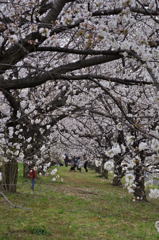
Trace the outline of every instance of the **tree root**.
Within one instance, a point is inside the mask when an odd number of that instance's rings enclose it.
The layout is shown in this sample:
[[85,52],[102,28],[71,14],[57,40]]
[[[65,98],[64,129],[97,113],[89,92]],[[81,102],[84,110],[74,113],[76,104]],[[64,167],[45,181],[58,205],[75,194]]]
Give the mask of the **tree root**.
[[0,192],[0,194],[9,205],[13,208],[18,208],[26,210],[31,210],[31,208],[27,208],[17,205],[13,204],[6,196],[3,192]]

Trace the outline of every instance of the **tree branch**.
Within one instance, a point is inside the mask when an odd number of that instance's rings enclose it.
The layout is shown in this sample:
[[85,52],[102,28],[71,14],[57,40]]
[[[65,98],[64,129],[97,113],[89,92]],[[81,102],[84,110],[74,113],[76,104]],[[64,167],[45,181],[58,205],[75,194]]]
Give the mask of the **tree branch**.
[[[28,53],[35,51],[35,45],[29,42],[31,41],[29,40],[33,41],[37,39],[38,39],[38,41],[37,45],[39,45],[44,41],[46,40],[46,37],[41,35],[39,32],[34,32],[25,37],[25,39],[20,39],[18,43],[14,45],[13,45],[4,53],[3,54],[0,59],[0,73],[2,73],[10,67],[8,66],[15,64],[19,61],[23,59]],[[40,24],[39,25],[39,26],[45,24],[50,24],[50,23],[55,21],[62,10],[64,6],[70,0],[54,0],[54,1],[51,6],[51,8],[47,15],[42,19]]]
[[88,59],[82,60],[64,65],[58,67],[53,69],[52,70],[42,74],[36,74],[35,77],[29,76],[28,76],[25,78],[13,80],[4,80],[3,77],[1,77],[0,82],[0,88],[5,89],[20,89],[24,88],[33,87],[40,85],[50,80],[52,80],[59,79],[60,75],[69,72],[97,65],[109,62],[120,59],[122,57],[119,53],[115,55],[99,56],[90,58]]
[[85,74],[83,75],[60,75],[60,78],[58,79],[73,80],[85,80],[98,79],[105,80],[109,82],[113,82],[118,84],[131,85],[152,85],[155,83],[146,81],[141,81],[130,79],[123,78],[125,79],[115,77],[111,77],[104,75],[97,75],[89,74]]
[[46,46],[42,47],[37,47],[36,50],[41,52],[42,51],[60,52],[73,54],[86,55],[115,55],[123,52],[126,50],[110,50],[112,49],[104,50],[96,50],[88,49],[84,50],[69,48],[55,47],[49,46]]
[[[104,16],[117,15],[123,11],[125,9],[123,8],[115,8],[113,9],[101,10],[93,12],[92,15],[93,16]],[[157,16],[159,15],[159,11],[155,10],[142,8],[134,7],[130,7],[130,11],[136,13],[142,14],[144,15]]]

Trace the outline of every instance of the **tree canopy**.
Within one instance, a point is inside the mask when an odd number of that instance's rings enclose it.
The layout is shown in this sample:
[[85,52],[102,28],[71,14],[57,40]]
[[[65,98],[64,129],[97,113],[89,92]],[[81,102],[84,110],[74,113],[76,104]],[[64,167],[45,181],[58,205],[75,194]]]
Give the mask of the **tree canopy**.
[[120,184],[121,179],[126,172],[125,164],[130,165],[126,168],[134,172],[134,179],[137,183],[133,190],[136,198],[145,199],[143,176],[145,168],[150,171],[149,165],[154,169],[158,164],[158,147],[159,143],[158,122],[158,101],[159,43],[158,39],[159,31],[159,5],[157,0],[72,0],[16,0],[8,1],[0,1],[1,10],[0,15],[0,76],[1,104],[0,108],[1,132],[1,153],[5,158],[5,163],[9,160],[13,163],[17,159],[40,165],[49,158],[50,147],[54,146],[59,154],[63,151],[62,146],[71,151],[77,151],[83,154],[89,153],[90,158],[102,158],[103,165],[109,160],[114,162],[115,181]]

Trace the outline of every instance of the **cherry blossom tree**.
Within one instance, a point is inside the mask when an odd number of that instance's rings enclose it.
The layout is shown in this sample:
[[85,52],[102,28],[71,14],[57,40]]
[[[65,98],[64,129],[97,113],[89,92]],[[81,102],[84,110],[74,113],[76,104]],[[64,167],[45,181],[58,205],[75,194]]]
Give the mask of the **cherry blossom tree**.
[[[158,134],[156,128],[156,120],[155,112],[157,113],[158,106],[155,103],[155,99],[150,97],[155,94],[155,88],[149,86],[149,84],[142,86],[131,86],[111,85],[103,81],[99,82],[89,80],[89,92],[85,89],[82,103],[79,100],[79,95],[74,101],[74,105],[79,108],[81,108],[80,115],[75,113],[69,119],[65,120],[59,129],[62,136],[64,136],[66,145],[71,145],[75,148],[83,149],[83,151],[89,150],[93,153],[94,149],[94,160],[100,155],[100,160],[104,155],[104,163],[105,169],[110,170],[114,169],[114,174],[113,185],[122,185],[121,181],[124,175],[127,182],[126,185],[129,191],[133,193],[136,200],[146,200],[145,187],[145,174],[151,172],[150,168],[155,168],[158,162],[155,147],[158,141]],[[97,161],[97,165],[100,166],[102,162]],[[87,89],[88,87],[88,80],[87,82]],[[134,90],[136,94],[134,96]]]
[[[22,152],[21,157],[28,159],[40,151],[44,151],[44,144],[53,141],[54,126],[61,120],[77,111],[81,112],[82,106],[74,106],[74,97],[81,91],[85,92],[86,84],[88,93],[90,85],[83,82],[93,83],[109,98],[113,107],[109,113],[110,121],[115,125],[113,114],[117,117],[117,124],[122,122],[124,136],[135,131],[139,142],[140,138],[144,136],[150,145],[154,145],[155,141],[158,141],[157,128],[158,122],[152,117],[153,113],[158,117],[158,59],[159,53],[158,48],[159,44],[158,37],[159,11],[158,1],[154,0],[108,0],[57,0],[49,1],[45,0],[11,1],[5,0],[1,2],[0,21],[0,78],[1,100],[1,122],[2,154],[14,164],[14,160]],[[12,184],[15,185],[17,173],[16,167],[11,175],[16,177]],[[144,110],[150,121],[143,120]],[[137,110],[130,110],[135,101]],[[78,89],[75,94],[73,89],[76,84]],[[114,136],[118,136],[118,131],[113,130]],[[58,94],[57,85],[62,88]],[[22,93],[28,94],[23,99]],[[147,108],[143,107],[146,101]],[[85,98],[83,93],[81,101]],[[41,158],[41,154],[36,157]]]
[[[30,166],[36,165],[41,173],[43,169],[46,169],[45,163],[51,164],[50,155],[51,147],[56,141],[56,124],[64,118],[68,116],[72,113],[78,111],[78,110],[75,106],[67,105],[68,97],[73,93],[70,85],[64,81],[63,84],[60,80],[60,82],[45,86],[41,86],[37,88],[32,89],[16,90],[16,95],[8,91],[6,96],[4,91],[4,96],[7,100],[4,106],[4,114],[8,114],[7,118],[4,123],[1,129],[1,138],[3,141],[1,153],[7,160],[6,164],[4,160],[3,166],[5,169],[2,174],[2,185],[5,190],[14,192],[16,188],[17,174],[17,160],[23,161],[25,163],[24,174],[26,177]],[[45,100],[41,106],[41,99]],[[9,112],[5,112],[7,108]]]

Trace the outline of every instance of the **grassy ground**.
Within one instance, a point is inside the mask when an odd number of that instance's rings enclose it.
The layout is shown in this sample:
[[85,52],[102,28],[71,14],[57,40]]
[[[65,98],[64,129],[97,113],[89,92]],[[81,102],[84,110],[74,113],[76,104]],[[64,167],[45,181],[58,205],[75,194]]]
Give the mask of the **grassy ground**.
[[110,182],[99,177],[92,171],[85,173],[69,172],[67,168],[61,167],[59,170],[64,179],[64,183],[52,183],[50,177],[40,177],[37,181],[35,193],[30,192],[30,180],[24,180],[20,175],[18,185],[18,190],[16,194],[8,194],[7,196],[13,203],[32,209],[28,210],[8,207],[10,206],[0,196],[0,240],[87,240],[155,240],[159,239],[159,235],[154,226],[155,221],[159,220],[159,204],[156,200],[148,203],[142,203],[132,202],[131,197],[123,188],[115,187],[111,186]]

